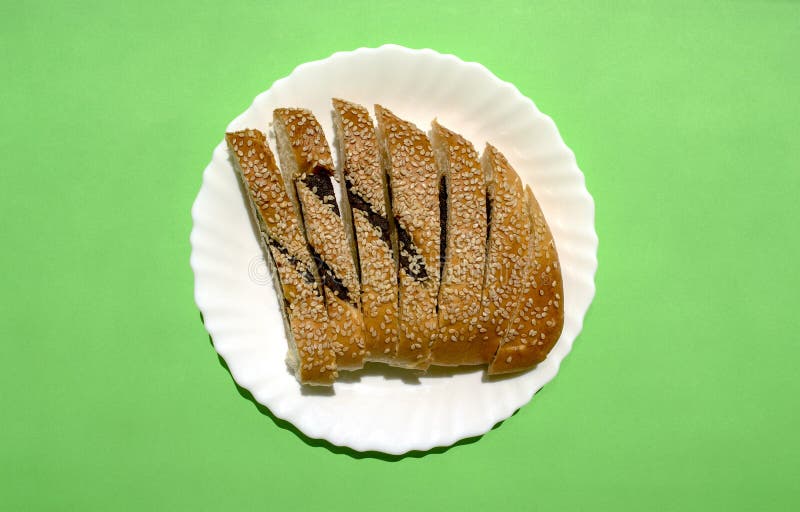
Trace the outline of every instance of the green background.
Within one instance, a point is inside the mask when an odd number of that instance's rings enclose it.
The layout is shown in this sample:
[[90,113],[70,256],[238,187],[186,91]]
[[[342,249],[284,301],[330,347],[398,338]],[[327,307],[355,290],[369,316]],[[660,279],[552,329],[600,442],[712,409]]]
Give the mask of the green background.
[[[0,510],[282,510],[787,510],[800,508],[799,340],[798,201],[800,190],[800,2],[507,2],[502,6],[479,1],[407,2],[231,2],[55,3],[3,2],[0,6],[0,116],[3,126],[0,184],[0,390]],[[515,415],[482,437],[442,450],[399,458],[364,456],[304,438],[241,396],[211,347],[194,304],[189,256],[190,209],[205,167],[228,122],[295,65],[333,53],[387,42],[434,49],[481,63],[517,87],[556,121],[568,145],[574,150],[596,204],[600,243],[597,294],[582,332],[556,379]]]

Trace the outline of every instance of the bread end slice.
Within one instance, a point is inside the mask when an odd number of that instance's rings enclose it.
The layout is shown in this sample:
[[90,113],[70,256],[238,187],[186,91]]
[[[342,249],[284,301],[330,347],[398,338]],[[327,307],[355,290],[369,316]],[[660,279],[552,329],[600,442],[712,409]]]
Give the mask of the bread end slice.
[[301,232],[300,225],[264,134],[257,130],[243,130],[225,135],[230,149],[234,168],[246,192],[246,200],[250,211],[259,228],[259,241],[270,265],[285,324],[289,348],[286,362],[300,383],[312,385],[331,385],[337,375],[336,358],[331,344],[326,341],[325,332],[328,324],[325,306],[315,269]]
[[533,367],[544,360],[558,340],[563,329],[564,318],[563,295],[563,281],[554,239],[541,209],[530,187],[526,187],[526,204],[533,232],[531,259],[528,269],[518,311],[488,370],[490,375],[522,371]]

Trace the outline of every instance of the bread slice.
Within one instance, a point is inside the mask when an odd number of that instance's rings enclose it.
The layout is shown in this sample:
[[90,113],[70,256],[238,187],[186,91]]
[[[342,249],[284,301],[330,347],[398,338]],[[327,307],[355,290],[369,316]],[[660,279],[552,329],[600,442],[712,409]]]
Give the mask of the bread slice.
[[389,223],[390,213],[386,180],[380,160],[380,153],[372,120],[369,113],[363,106],[334,98],[334,122],[339,153],[338,178],[341,187],[342,209],[345,227],[352,250],[357,256],[360,271],[361,299],[367,360],[390,363],[395,359],[398,345],[398,299],[397,268]]
[[296,203],[302,214],[306,237],[322,281],[329,322],[329,339],[333,340],[338,369],[355,369],[363,367],[363,361],[366,353],[363,332],[363,322],[360,310],[360,287],[354,257],[350,249],[331,181],[334,168],[326,138],[318,122],[311,112],[304,109],[282,108],[274,110],[273,117],[280,161],[286,184],[294,188]]
[[388,180],[397,246],[400,329],[398,348],[394,365],[412,368],[426,369],[430,364],[430,349],[438,330],[437,296],[439,287],[440,255],[439,183],[434,156],[428,137],[412,123],[399,118],[387,109],[376,104],[375,109],[378,126],[378,138],[383,164]]
[[287,193],[284,183],[264,134],[256,129],[225,134],[230,149],[238,176],[247,192],[247,199],[251,212],[259,227],[261,245],[277,279],[276,287],[284,318],[289,346],[287,363],[302,384],[330,385],[337,376],[336,357],[332,346],[327,340],[326,332],[328,321],[325,304],[315,266],[301,230],[301,225]]
[[486,363],[482,356],[479,326],[486,251],[487,225],[485,181],[478,154],[471,143],[458,134],[442,126],[434,119],[431,134],[431,139],[441,175],[440,190],[442,212],[440,216],[443,251],[441,281],[438,297],[439,336],[432,349],[432,365],[465,365]]
[[533,236],[531,246],[532,250],[517,313],[488,369],[488,374],[500,374],[521,371],[533,367],[544,360],[559,338],[563,328],[564,319],[563,298],[563,282],[555,243],[543,213],[530,187],[526,187],[526,204],[532,225]]
[[521,180],[502,153],[491,144],[487,144],[482,157],[482,165],[488,182],[487,191],[487,216],[489,222],[485,276],[482,297],[482,310],[479,330],[482,335],[482,356],[484,363],[491,361],[507,331],[511,317],[516,309],[523,286],[525,274],[529,259],[529,245],[531,237],[531,220],[527,210]]

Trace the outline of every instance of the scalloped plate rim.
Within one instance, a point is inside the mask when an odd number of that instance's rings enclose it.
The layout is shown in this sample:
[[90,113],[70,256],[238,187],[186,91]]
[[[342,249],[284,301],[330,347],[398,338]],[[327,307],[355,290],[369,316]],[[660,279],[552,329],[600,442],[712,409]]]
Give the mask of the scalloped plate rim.
[[[227,128],[234,125],[278,86],[306,68],[327,64],[338,59],[361,53],[376,53],[390,51],[450,60],[454,64],[474,67],[487,76],[499,87],[514,95],[515,100],[525,104],[529,113],[541,117],[555,131],[558,149],[568,156],[570,165],[580,178],[580,188],[577,195],[588,205],[592,236],[587,240],[592,252],[589,261],[590,267],[588,289],[584,296],[585,306],[575,328],[575,336],[570,340],[560,340],[552,352],[558,351],[561,357],[550,357],[536,369],[516,376],[522,378],[540,370],[536,385],[525,388],[524,400],[517,404],[503,404],[497,408],[502,410],[496,419],[475,422],[470,429],[466,424],[459,433],[448,436],[444,431],[438,436],[399,446],[385,443],[381,445],[367,444],[356,439],[331,439],[324,429],[313,429],[304,424],[298,425],[281,405],[265,403],[259,399],[260,392],[250,389],[253,383],[241,378],[235,368],[235,359],[228,346],[220,346],[214,341],[214,348],[227,363],[232,377],[237,384],[251,392],[255,400],[267,407],[274,416],[289,422],[310,438],[325,440],[336,446],[345,446],[360,452],[375,451],[395,455],[401,455],[414,451],[428,451],[434,448],[450,446],[461,440],[482,435],[492,429],[495,425],[511,416],[515,410],[529,403],[535,393],[557,376],[562,361],[571,351],[574,341],[583,329],[584,318],[596,294],[597,249],[599,242],[595,228],[595,203],[585,184],[585,177],[578,167],[574,152],[566,145],[554,121],[539,110],[531,99],[524,95],[512,84],[499,78],[481,63],[464,61],[452,54],[443,54],[429,48],[413,49],[393,44],[386,44],[375,48],[362,47],[351,51],[338,51],[326,58],[299,64],[286,76],[278,79],[266,90],[258,94],[248,108],[230,122]],[[198,223],[198,208],[218,151],[223,151],[224,140],[213,149],[211,160],[204,170],[201,185],[191,209],[191,215],[193,224],[190,236],[191,253],[189,262],[194,275],[194,300],[204,319],[204,325],[212,340],[216,340],[216,322],[208,317],[209,308],[202,287],[201,267],[196,246],[199,234]]]

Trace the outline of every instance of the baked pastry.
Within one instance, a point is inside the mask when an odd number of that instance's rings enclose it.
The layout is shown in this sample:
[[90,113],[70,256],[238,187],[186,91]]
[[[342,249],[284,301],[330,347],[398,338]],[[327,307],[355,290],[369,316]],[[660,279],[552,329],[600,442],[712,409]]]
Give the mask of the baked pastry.
[[[427,369],[430,365],[449,366],[487,364],[489,375],[527,370],[545,359],[562,332],[564,319],[562,274],[553,236],[530,186],[526,188],[503,154],[488,143],[480,159],[470,141],[433,121],[429,139],[418,127],[376,104],[377,128],[363,106],[334,98],[333,116],[340,159],[336,168],[321,125],[307,109],[282,108],[274,110],[274,127],[282,171],[278,169],[264,134],[255,129],[226,134],[233,160],[274,272],[290,346],[287,363],[302,384],[330,385],[342,370],[360,369],[367,360],[412,369]],[[341,213],[331,177],[336,171],[341,189]]]
[[488,374],[501,374],[519,371],[530,368],[544,360],[560,336],[564,323],[563,294],[563,284],[560,267],[554,240],[543,213],[529,185],[526,190],[526,205],[531,221],[533,235],[531,245],[530,258],[517,311],[495,356],[488,368]]
[[395,360],[398,346],[398,292],[395,248],[391,237],[389,220],[390,214],[388,191],[373,123],[369,113],[363,106],[338,99],[333,99],[334,121],[339,158],[337,173],[341,189],[341,199],[344,224],[353,253],[357,255],[360,273],[361,299],[366,347],[366,359],[370,361],[391,362]]
[[225,134],[239,178],[247,192],[246,197],[251,213],[259,228],[261,245],[273,270],[272,275],[277,278],[276,288],[281,306],[289,345],[287,363],[302,384],[330,385],[337,376],[336,356],[327,335],[328,317],[315,266],[303,235],[300,221],[288,196],[279,170],[263,133],[255,129]]
[[273,124],[277,139],[278,154],[287,188],[294,191],[293,197],[304,221],[306,239],[315,262],[322,282],[329,323],[329,336],[337,355],[337,368],[342,369],[355,369],[363,367],[363,361],[366,354],[360,303],[360,287],[353,253],[348,242],[331,180],[334,168],[326,138],[317,120],[309,110],[294,108],[279,108],[273,112]]
[[488,180],[487,193],[488,236],[485,277],[482,296],[482,310],[479,330],[482,335],[482,356],[484,362],[490,362],[497,351],[500,342],[504,337],[512,315],[515,311],[524,282],[525,273],[529,260],[529,242],[531,237],[530,218],[526,206],[521,180],[502,153],[488,143],[482,156],[482,165]]
[[437,298],[439,286],[440,259],[439,180],[433,152],[428,137],[415,125],[396,116],[386,108],[376,105],[375,110],[378,126],[378,138],[384,168],[387,173],[397,246],[400,333],[394,365],[425,370],[430,365],[431,349],[438,329]]
[[442,126],[435,119],[432,124],[431,139],[440,174],[440,208],[442,268],[440,288],[438,294],[438,311],[439,335],[432,349],[432,365],[450,365],[481,364],[487,362],[482,355],[482,346],[479,325],[486,253],[487,229],[486,189],[484,175],[478,155],[471,143],[458,134]]

